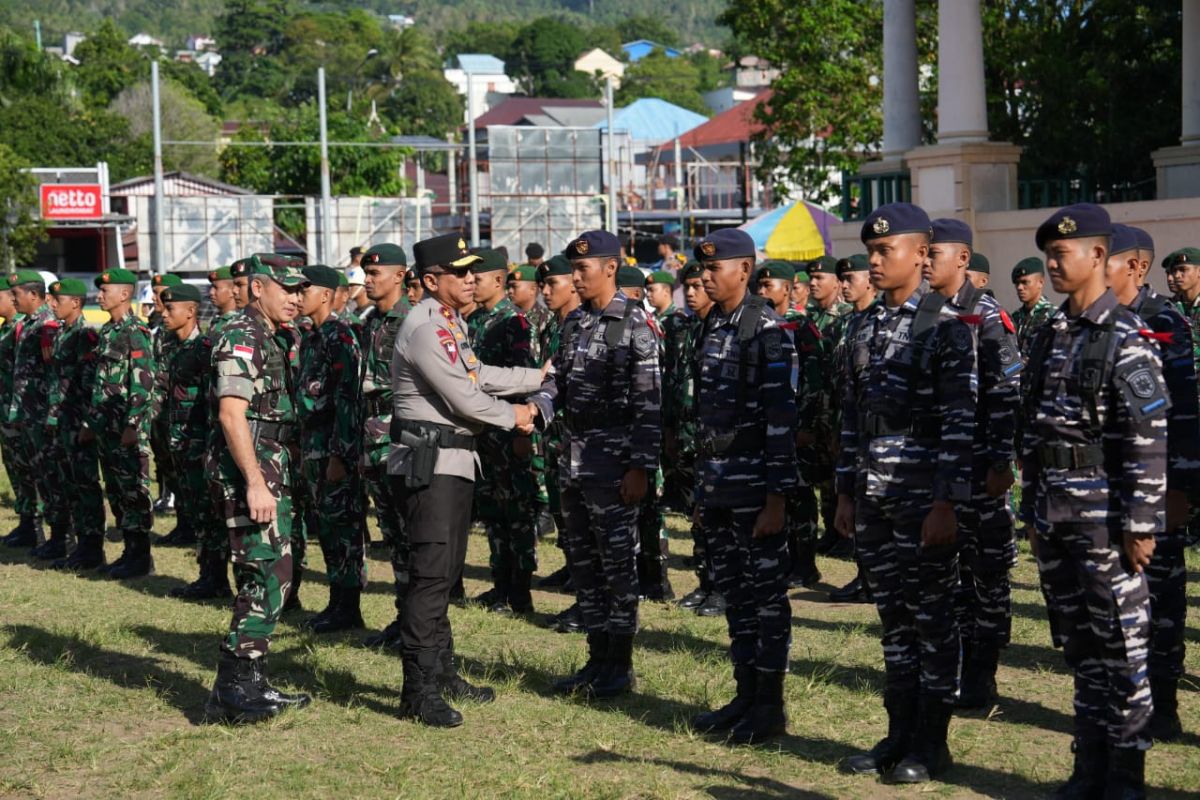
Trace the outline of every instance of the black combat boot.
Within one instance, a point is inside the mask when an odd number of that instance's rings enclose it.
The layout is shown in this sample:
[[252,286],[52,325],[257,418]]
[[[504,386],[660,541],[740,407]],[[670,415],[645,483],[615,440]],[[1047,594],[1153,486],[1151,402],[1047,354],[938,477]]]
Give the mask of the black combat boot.
[[44,542],[31,550],[31,555],[40,560],[54,560],[63,558],[67,555],[66,547],[68,536],[67,531],[61,526],[52,527],[50,535]]
[[959,697],[954,704],[956,708],[967,710],[978,710],[989,709],[997,702],[998,696],[996,677],[999,655],[999,649],[992,642],[982,643],[976,642],[969,649],[965,662]]
[[220,553],[202,553],[199,558],[200,574],[196,581],[183,587],[172,589],[169,594],[173,597],[189,600],[229,600],[232,593],[228,578],[226,561]]
[[553,687],[554,691],[564,694],[570,694],[585,691],[599,674],[605,662],[608,650],[608,634],[604,631],[589,631],[587,635],[588,657],[582,668],[572,675],[554,682]]
[[303,580],[304,568],[297,560],[293,560],[293,572],[288,595],[281,610],[281,614],[296,611],[303,611],[303,606],[300,597],[300,590]]
[[317,624],[330,614],[335,612],[339,603],[341,590],[338,586],[331,584],[328,587],[328,594],[329,598],[325,608],[300,623],[299,627],[311,630],[313,625]]
[[756,677],[755,691],[752,705],[732,728],[728,737],[731,742],[739,744],[754,744],[785,733],[787,720],[784,703],[783,690],[786,673],[759,671]]
[[941,774],[953,764],[947,743],[948,727],[953,709],[952,705],[937,700],[922,698],[920,702],[917,727],[910,750],[892,772],[892,780],[898,783],[924,783]]
[[556,589],[560,588],[566,583],[570,576],[569,569],[565,565],[545,577],[539,579],[538,584],[540,589]]
[[65,558],[57,560],[51,565],[53,569],[74,570],[85,570],[104,566],[105,560],[103,545],[104,545],[103,535],[97,534],[79,537],[75,549]]
[[863,576],[860,566],[856,577],[844,586],[829,593],[829,602],[846,603],[872,603],[869,587]]
[[539,541],[556,531],[556,527],[553,516],[548,507],[549,506],[541,506],[535,521],[535,532]]
[[400,715],[404,718],[414,719],[432,727],[456,727],[462,724],[463,718],[459,712],[446,703],[438,687],[437,678],[439,667],[439,650],[430,649],[421,651],[415,655],[405,654],[403,661],[404,680],[401,697]]
[[267,657],[263,656],[250,661],[252,668],[255,685],[266,700],[273,702],[282,709],[299,709],[308,706],[311,702],[311,696],[305,693],[285,693],[270,685],[266,674],[267,668]]
[[676,602],[677,607],[688,610],[694,610],[702,605],[707,598],[708,594],[704,587],[700,586],[685,595]]
[[754,704],[758,673],[754,665],[739,665],[734,667],[734,676],[736,684],[736,694],[730,702],[718,709],[700,714],[694,717],[691,723],[694,730],[703,733],[728,730],[738,723]]
[[342,587],[330,586],[331,596],[330,607],[309,622],[307,628],[314,633],[322,634],[361,629],[365,627],[360,608],[361,591],[359,587]]
[[514,570],[511,580],[511,584],[509,592],[508,604],[512,612],[518,614],[530,614],[534,612],[534,608],[531,593],[532,572]]
[[1105,738],[1101,735],[1085,738],[1077,735],[1071,744],[1074,757],[1073,771],[1066,783],[1057,788],[1054,795],[1055,800],[1100,800],[1104,797],[1106,777],[1108,772],[1108,747]]
[[553,620],[552,625],[553,629],[560,633],[581,633],[585,631],[582,615],[578,603],[575,603],[559,614]]
[[153,574],[154,570],[154,562],[151,554],[150,535],[147,531],[137,531],[127,533],[125,539],[125,551],[117,562],[107,572],[108,577],[119,580],[141,577]]
[[789,577],[789,588],[812,588],[820,582],[822,576],[815,560],[816,552],[815,548],[816,543],[810,539],[801,540],[797,539],[795,543],[796,548],[791,562],[791,573]]
[[1173,742],[1180,738],[1183,732],[1180,718],[1178,714],[1178,703],[1177,698],[1178,678],[1164,678],[1150,677],[1153,698],[1154,712],[1147,728],[1147,734],[1156,741],[1165,742]]
[[397,650],[401,647],[402,641],[401,622],[400,615],[379,632],[368,636],[363,639],[363,646],[370,648],[383,648]]
[[1130,748],[1109,748],[1107,778],[1103,796],[1104,800],[1145,800],[1146,796],[1144,775],[1145,765],[1145,751],[1135,747]]
[[647,600],[663,602],[673,600],[675,596],[669,580],[667,539],[660,539],[660,548],[658,553],[645,553],[645,567],[644,576],[645,582],[642,588],[642,595]]
[[849,757],[844,764],[845,771],[855,774],[881,775],[888,773],[903,759],[910,749],[917,720],[918,698],[914,690],[909,692],[895,691],[885,693],[884,703],[888,716],[888,731],[886,737],[879,741],[869,752]]
[[493,688],[485,686],[477,686],[470,683],[459,675],[452,647],[438,651],[438,670],[436,676],[438,686],[443,695],[452,701],[468,700],[480,703],[488,703],[495,700],[495,692]]
[[208,721],[213,722],[227,721],[236,724],[257,722],[278,715],[282,709],[277,702],[265,696],[256,682],[255,667],[250,659],[240,659],[222,650],[215,682],[204,709]]
[[720,591],[712,590],[706,597],[704,603],[695,609],[695,613],[699,616],[706,617],[716,617],[725,615],[727,604],[723,595]]
[[158,540],[157,545],[162,546],[193,546],[197,541],[197,536],[191,521],[182,517],[178,517],[176,526],[167,534]]
[[1,541],[6,546],[16,548],[31,548],[37,545],[40,539],[41,521],[36,515],[22,515],[18,525]]
[[595,699],[610,699],[631,692],[636,686],[636,678],[632,663],[634,634],[617,634],[609,633],[607,653],[600,671],[591,682],[588,691],[588,696]]
[[160,492],[159,498],[152,506],[154,514],[172,514],[175,510],[175,499],[174,494],[164,488]]

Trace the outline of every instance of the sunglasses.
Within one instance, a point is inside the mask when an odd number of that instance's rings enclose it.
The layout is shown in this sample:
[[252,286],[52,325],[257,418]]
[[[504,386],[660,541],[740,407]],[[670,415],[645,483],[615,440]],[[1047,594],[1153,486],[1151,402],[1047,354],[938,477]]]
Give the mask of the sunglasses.
[[440,274],[451,275],[459,279],[465,278],[467,274],[473,273],[474,271],[473,267],[469,265],[468,266],[458,267],[442,267]]

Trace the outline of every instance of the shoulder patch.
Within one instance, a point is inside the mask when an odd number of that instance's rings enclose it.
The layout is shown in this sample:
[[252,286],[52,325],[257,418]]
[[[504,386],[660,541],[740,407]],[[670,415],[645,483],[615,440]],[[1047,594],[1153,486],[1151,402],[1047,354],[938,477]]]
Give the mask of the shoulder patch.
[[763,332],[763,339],[764,357],[769,362],[777,361],[783,357],[782,334],[776,329],[768,329]]
[[631,343],[634,351],[638,357],[644,359],[653,354],[656,348],[655,335],[649,326],[645,327],[640,327],[635,330],[631,338]]
[[1157,387],[1157,383],[1151,370],[1146,367],[1142,367],[1133,371],[1124,378],[1129,385],[1130,389],[1134,396],[1143,399],[1147,399],[1153,396]]
[[949,335],[949,340],[951,345],[957,350],[964,351],[971,349],[972,345],[972,336],[969,328],[964,325],[955,324],[950,326]]

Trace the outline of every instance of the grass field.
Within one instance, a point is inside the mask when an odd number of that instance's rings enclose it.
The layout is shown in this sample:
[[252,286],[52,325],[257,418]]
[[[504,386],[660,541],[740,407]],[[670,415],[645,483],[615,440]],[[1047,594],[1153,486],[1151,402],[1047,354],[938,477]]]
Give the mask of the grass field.
[[[896,787],[839,773],[838,762],[881,737],[886,722],[879,695],[883,678],[876,614],[869,606],[829,606],[822,591],[796,593],[791,673],[786,683],[790,735],[764,747],[737,748],[691,733],[686,722],[692,714],[725,701],[732,690],[723,619],[702,619],[664,604],[645,604],[635,657],[640,682],[635,695],[605,705],[560,699],[549,692],[550,680],[579,666],[584,638],[546,631],[542,618],[501,618],[476,609],[451,609],[457,644],[471,677],[495,685],[499,699],[489,706],[461,705],[467,723],[454,731],[431,730],[397,718],[401,668],[397,656],[356,646],[361,634],[316,638],[294,627],[303,615],[284,618],[271,653],[271,673],[281,685],[315,694],[312,707],[246,730],[202,724],[202,707],[214,674],[218,641],[230,618],[226,609],[171,600],[167,590],[195,578],[190,551],[158,548],[157,575],[123,584],[38,569],[22,552],[0,551],[0,797],[233,797],[839,798],[930,795],[942,797],[1046,797],[1069,772],[1070,684],[1059,653],[1051,648],[1034,566],[1026,551],[1015,574],[1014,644],[1005,652],[999,679],[1003,700],[990,717],[955,718],[950,742],[957,764],[940,782],[917,788]],[[1200,561],[1191,553],[1189,677],[1181,694],[1185,742],[1153,749],[1147,761],[1151,797],[1196,797],[1200,789],[1200,593],[1195,580]],[[389,567],[374,551],[363,614],[376,629],[393,615]],[[466,577],[469,596],[486,588],[486,541],[473,534]],[[826,589],[851,577],[849,562],[822,559]],[[306,581],[301,595],[309,611],[324,607],[324,581]],[[565,595],[535,592],[538,612],[556,612],[570,604]],[[672,556],[672,579],[679,594],[695,586],[680,557]],[[673,554],[691,552],[679,519],[671,519]],[[556,548],[543,545],[543,575],[562,563]],[[16,524],[10,509],[0,509],[0,533]],[[309,576],[320,575],[320,555],[312,553]],[[160,534],[174,523],[169,517],[157,520]]]

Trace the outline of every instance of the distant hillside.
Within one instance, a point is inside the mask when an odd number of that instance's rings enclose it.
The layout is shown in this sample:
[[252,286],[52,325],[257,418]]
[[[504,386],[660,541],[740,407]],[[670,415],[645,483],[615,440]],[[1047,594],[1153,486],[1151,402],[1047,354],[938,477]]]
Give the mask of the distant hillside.
[[[638,14],[662,19],[677,28],[683,42],[699,41],[714,45],[723,42],[728,32],[713,22],[726,5],[725,0],[591,0],[480,0],[326,0],[322,2],[292,1],[293,9],[337,10],[343,8],[362,8],[382,14],[404,14],[414,17],[418,24],[434,31],[458,28],[471,21],[526,20],[549,14],[562,14],[577,20],[609,25]],[[103,18],[111,18],[128,33],[146,32],[165,41],[170,48],[181,48],[189,34],[207,34],[213,30],[213,21],[223,8],[223,0],[40,0],[0,0],[0,23],[24,32],[31,32],[35,18],[41,22],[44,45],[60,44],[64,32],[93,30]]]

